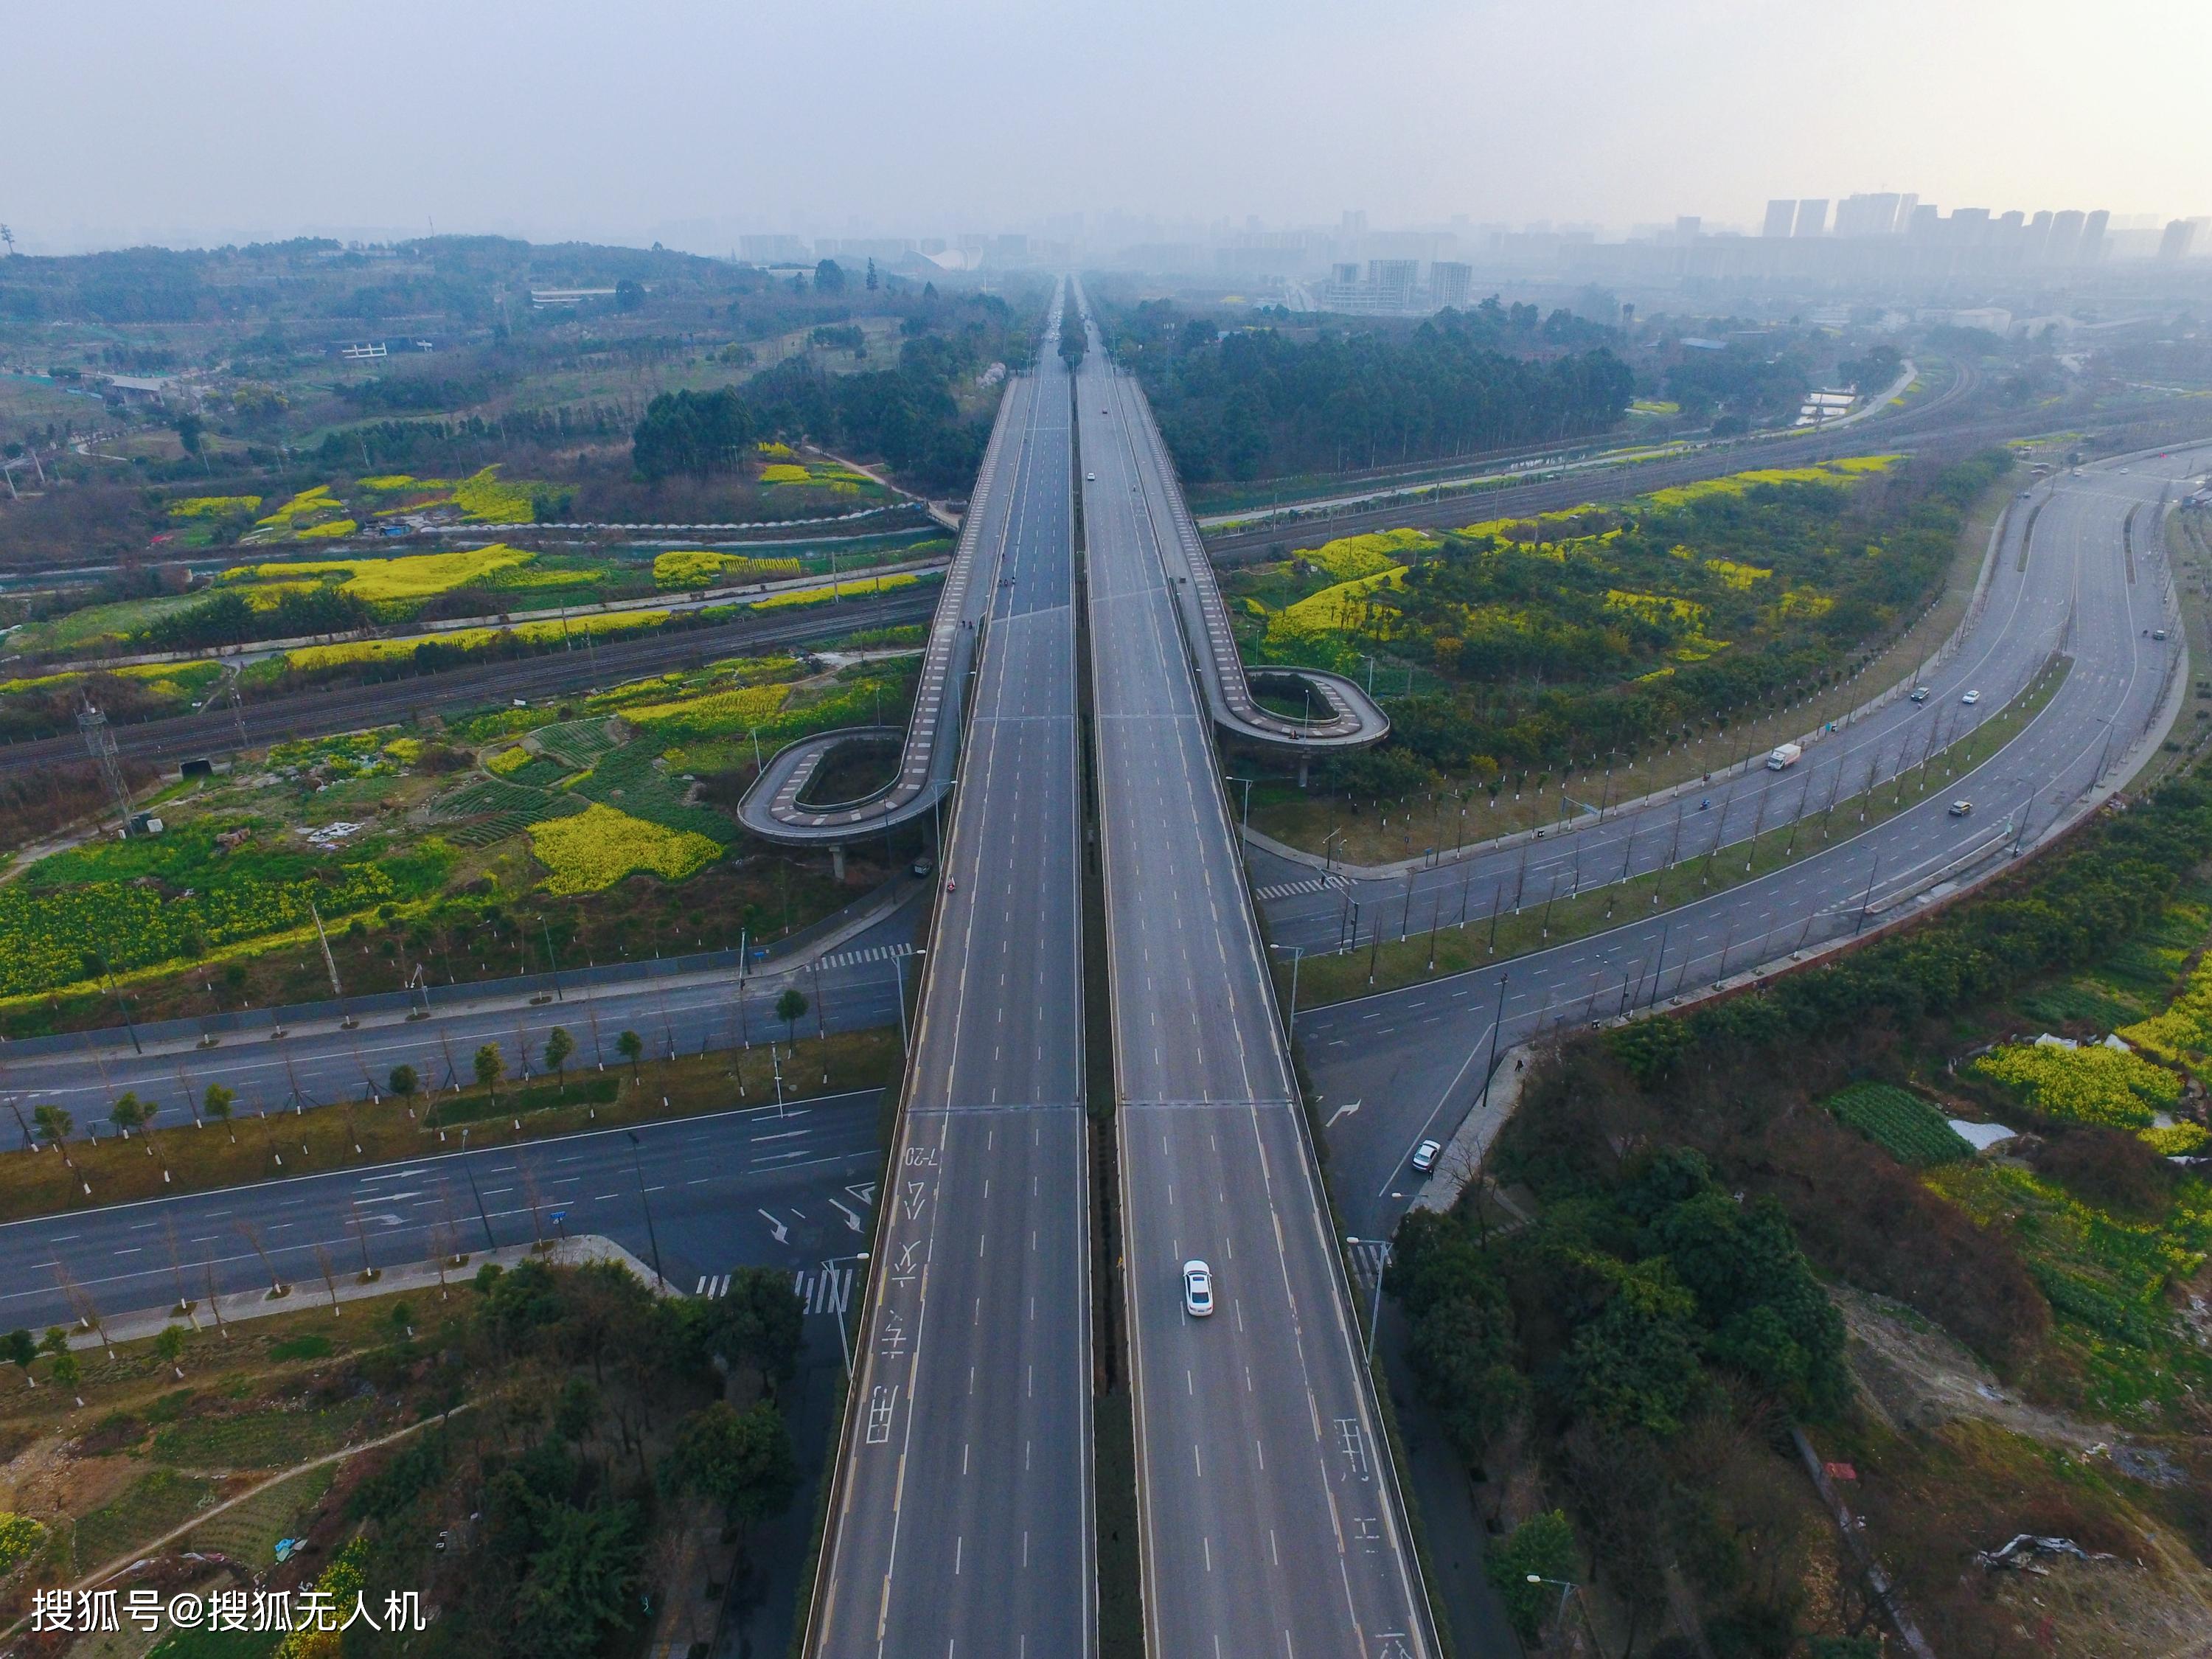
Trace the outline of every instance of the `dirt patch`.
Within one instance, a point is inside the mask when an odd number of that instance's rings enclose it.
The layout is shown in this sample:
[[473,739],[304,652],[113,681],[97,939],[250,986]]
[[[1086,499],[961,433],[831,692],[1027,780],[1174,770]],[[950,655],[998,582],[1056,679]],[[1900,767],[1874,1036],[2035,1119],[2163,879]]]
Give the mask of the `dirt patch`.
[[2064,1559],[2046,1563],[2045,1575],[2012,1574],[1997,1595],[2039,1647],[2051,1653],[2096,1655],[2100,1659],[2201,1659],[2212,1654],[2212,1598],[2208,1598],[2204,1569],[2186,1553],[2154,1538],[2143,1562],[2119,1559],[2100,1563]]
[[1845,1320],[1849,1341],[1847,1359],[1869,1404],[1891,1428],[1902,1431],[1931,1430],[1962,1419],[1988,1421],[2043,1443],[2079,1453],[2116,1438],[2112,1427],[2027,1403],[2002,1387],[1995,1374],[1966,1346],[1899,1302],[1837,1285],[1830,1293]]

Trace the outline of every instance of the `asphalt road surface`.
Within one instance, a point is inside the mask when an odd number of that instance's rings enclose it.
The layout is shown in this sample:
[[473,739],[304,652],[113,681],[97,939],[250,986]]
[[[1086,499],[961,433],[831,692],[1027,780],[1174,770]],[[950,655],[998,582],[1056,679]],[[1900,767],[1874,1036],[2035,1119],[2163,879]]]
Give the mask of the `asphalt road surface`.
[[[2029,515],[2016,511],[1999,550],[1989,602],[1960,651],[1932,675],[1926,704],[1903,700],[1815,745],[1786,774],[1753,770],[1698,813],[1693,795],[1676,857],[1682,880],[1692,880],[1715,834],[1739,844],[1761,816],[1768,827],[1807,815],[1800,858],[1771,874],[1680,908],[1485,969],[1298,1014],[1297,1029],[1328,1130],[1341,1218],[1357,1235],[1386,1235],[1419,1185],[1407,1159],[1422,1138],[1448,1139],[1477,1097],[1494,1053],[1552,1025],[1609,1018],[1854,933],[2003,866],[2014,838],[2039,839],[2084,808],[2098,780],[2111,787],[2124,759],[2152,738],[2182,652],[2159,524],[2159,503],[2212,460],[2212,449],[2094,466],[2052,484],[2021,562],[2020,538]],[[1963,730],[1966,690],[2000,707],[2063,638],[2073,665],[2058,693],[2019,737],[1917,806],[1866,829],[1839,811],[1822,842],[1818,828],[1840,767],[1844,793],[1919,757],[1938,721],[1948,736]],[[1418,937],[1441,903],[1444,927],[1457,925],[1462,883],[1471,885],[1468,927],[1484,927],[1494,894],[1540,903],[1555,878],[1566,893],[1577,854],[1547,840],[1521,876],[1517,850],[1415,876],[1411,930]],[[1616,878],[1633,833],[1638,870],[1665,858],[1678,802],[1582,832],[1583,884]],[[1294,894],[1268,906],[1278,940],[1334,939],[1343,912],[1340,894]],[[1387,938],[1396,938],[1405,909],[1388,896],[1373,906]],[[1967,817],[1949,815],[1951,799],[1974,802]],[[2132,560],[2123,538],[2134,517]]]
[[[567,1233],[607,1235],[650,1265],[657,1248],[666,1279],[679,1291],[708,1295],[738,1265],[787,1267],[811,1312],[829,1311],[850,1291],[855,1253],[865,1249],[876,1194],[880,1091],[868,1091],[778,1109],[760,1105],[639,1128],[635,1150],[624,1131],[611,1129],[463,1153],[455,1147],[404,1163],[342,1170],[0,1225],[0,1328],[65,1323],[79,1310],[64,1288],[63,1274],[103,1317],[205,1298],[210,1281],[224,1295],[279,1279],[307,1291],[320,1284],[319,1249],[341,1273],[424,1263],[435,1253],[469,1252]],[[262,1125],[241,1124],[241,1137],[263,1133]]]
[[1006,394],[1016,400],[990,488],[1013,492],[1000,565],[975,576],[996,584],[970,726],[962,753],[942,896],[917,1019],[912,1066],[860,1340],[864,1349],[832,1504],[815,1613],[815,1650],[834,1656],[1087,1656],[1096,1644],[1078,846],[1079,769],[1067,373],[1050,352]]
[[410,1064],[428,1091],[473,1082],[472,1055],[481,1044],[497,1045],[514,1080],[543,1074],[545,1040],[556,1025],[568,1030],[575,1044],[572,1072],[622,1064],[617,1044],[623,1030],[635,1030],[653,1058],[781,1041],[788,1033],[773,1011],[778,996],[795,986],[813,1006],[789,1033],[804,1043],[819,1030],[849,1031],[896,1024],[900,980],[913,975],[910,914],[903,910],[810,968],[748,977],[740,998],[735,969],[580,988],[572,980],[561,1000],[533,1005],[526,994],[489,988],[480,999],[440,1005],[433,1018],[410,1020],[398,1009],[362,1013],[356,1029],[345,1030],[333,1018],[228,1035],[217,1048],[200,1048],[189,1031],[157,1039],[144,1032],[140,1053],[120,1030],[103,1032],[97,1048],[26,1054],[19,1044],[0,1048],[0,1104],[59,1104],[72,1114],[77,1134],[112,1133],[106,1113],[126,1089],[156,1104],[163,1125],[185,1121],[210,1082],[234,1090],[240,1118],[298,1107],[313,1108],[386,1091],[392,1067]]
[[[1304,1124],[1269,993],[1206,720],[1180,633],[1160,545],[1176,485],[1141,410],[1141,390],[1104,362],[1095,335],[1078,384],[1115,1049],[1146,1647],[1155,1656],[1428,1655],[1436,1650]],[[1180,1267],[1193,1257],[1213,1267],[1218,1312],[1205,1319],[1185,1313]]]

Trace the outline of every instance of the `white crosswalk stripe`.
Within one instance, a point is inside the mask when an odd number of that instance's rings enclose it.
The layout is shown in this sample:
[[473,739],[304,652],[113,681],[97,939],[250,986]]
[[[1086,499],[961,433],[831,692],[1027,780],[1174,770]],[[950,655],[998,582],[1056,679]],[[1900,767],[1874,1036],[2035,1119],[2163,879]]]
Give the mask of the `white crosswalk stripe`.
[[1393,1246],[1387,1241],[1363,1240],[1346,1247],[1352,1277],[1363,1296],[1371,1296],[1378,1277],[1391,1264]]
[[[842,1316],[848,1311],[854,1285],[855,1269],[842,1267],[831,1271],[802,1270],[793,1272],[793,1291],[804,1305],[805,1312],[810,1316],[831,1312]],[[732,1282],[733,1273],[700,1276],[694,1295],[709,1300],[727,1297]]]
[[858,965],[908,957],[915,953],[913,945],[902,944],[896,945],[878,945],[832,954],[822,958],[821,966],[831,969]]
[[1255,896],[1262,902],[1332,890],[1342,890],[1350,884],[1343,878],[1333,875],[1262,886],[1255,889]]
[[800,1272],[794,1274],[794,1291],[805,1304],[808,1315],[832,1312],[841,1316],[848,1310],[854,1273],[852,1268],[840,1268],[827,1272]]

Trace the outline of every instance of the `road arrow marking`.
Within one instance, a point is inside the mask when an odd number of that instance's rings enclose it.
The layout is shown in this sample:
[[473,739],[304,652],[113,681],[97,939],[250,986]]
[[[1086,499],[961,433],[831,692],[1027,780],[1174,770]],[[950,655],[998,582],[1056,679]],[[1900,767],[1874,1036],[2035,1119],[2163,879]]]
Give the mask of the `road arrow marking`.
[[1339,1108],[1327,1121],[1325,1127],[1332,1127],[1340,1118],[1357,1112],[1362,1104],[1361,1100],[1353,1100]]

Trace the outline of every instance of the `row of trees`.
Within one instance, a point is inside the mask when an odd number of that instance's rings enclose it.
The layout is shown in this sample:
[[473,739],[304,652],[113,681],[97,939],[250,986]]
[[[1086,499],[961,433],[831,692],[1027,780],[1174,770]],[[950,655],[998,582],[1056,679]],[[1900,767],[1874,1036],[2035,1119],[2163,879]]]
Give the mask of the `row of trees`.
[[762,439],[800,440],[878,456],[923,489],[957,489],[972,480],[989,433],[988,414],[963,412],[954,388],[995,355],[1005,361],[1012,343],[1000,332],[978,324],[952,334],[922,331],[904,340],[897,368],[834,376],[797,359],[760,374],[744,385],[707,392],[681,392],[655,397],[634,432],[633,459],[640,474],[651,481],[727,471]]
[[1449,310],[1401,337],[1380,331],[1344,334],[1328,331],[1303,342],[1272,328],[1220,331],[1159,301],[1137,307],[1116,333],[1115,354],[1141,376],[1179,471],[1187,482],[1340,470],[1435,458],[1602,431],[1620,422],[1633,392],[1631,370],[1603,346],[1539,358],[1511,356],[1497,349],[1499,333]]

